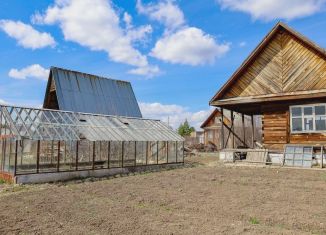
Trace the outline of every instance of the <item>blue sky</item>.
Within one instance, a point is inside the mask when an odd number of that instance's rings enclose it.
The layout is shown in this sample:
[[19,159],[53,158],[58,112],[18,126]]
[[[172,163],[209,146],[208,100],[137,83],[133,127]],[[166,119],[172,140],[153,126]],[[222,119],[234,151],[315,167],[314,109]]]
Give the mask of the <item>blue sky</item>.
[[207,105],[210,99],[275,24],[280,19],[324,48],[326,47],[326,0],[294,0],[290,1],[272,0],[171,0],[156,1],[134,0],[123,1],[112,0],[1,0],[0,5],[0,98],[2,102],[27,106],[40,106],[43,101],[46,83],[46,75],[50,66],[57,66],[118,79],[131,81],[144,116],[169,120],[170,124],[175,127],[186,118],[197,127],[208,115],[211,108]]

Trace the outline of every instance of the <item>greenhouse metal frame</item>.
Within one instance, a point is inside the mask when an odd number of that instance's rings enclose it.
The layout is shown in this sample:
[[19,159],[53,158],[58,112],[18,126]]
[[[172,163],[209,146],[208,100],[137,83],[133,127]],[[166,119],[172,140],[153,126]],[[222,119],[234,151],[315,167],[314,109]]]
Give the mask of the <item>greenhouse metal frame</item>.
[[0,105],[0,177],[9,180],[13,180],[15,176],[35,174],[107,169],[170,164],[184,163],[184,139],[176,133],[166,124],[158,120],[83,113],[11,106]]

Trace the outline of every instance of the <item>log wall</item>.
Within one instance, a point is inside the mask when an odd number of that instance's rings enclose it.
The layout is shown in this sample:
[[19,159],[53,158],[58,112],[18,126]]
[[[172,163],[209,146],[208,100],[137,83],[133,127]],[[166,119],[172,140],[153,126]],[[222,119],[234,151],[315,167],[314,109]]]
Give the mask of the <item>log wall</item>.
[[289,103],[283,104],[266,105],[262,107],[263,116],[262,117],[262,124],[263,142],[266,147],[273,150],[283,150],[285,144],[319,144],[323,143],[326,144],[326,133],[307,133],[291,134],[290,127],[290,116],[289,107],[294,104]]

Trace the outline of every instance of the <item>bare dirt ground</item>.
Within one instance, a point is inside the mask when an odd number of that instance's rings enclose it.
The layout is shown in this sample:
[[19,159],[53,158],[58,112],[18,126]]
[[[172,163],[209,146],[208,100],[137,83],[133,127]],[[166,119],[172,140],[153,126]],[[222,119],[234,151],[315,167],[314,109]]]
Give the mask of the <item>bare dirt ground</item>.
[[326,171],[301,170],[273,168],[226,166],[217,163],[217,159],[212,157],[194,157],[187,159],[187,167],[166,171],[138,174],[130,176],[98,180],[91,182],[76,181],[63,183],[21,186],[2,186],[0,194],[0,234],[314,234],[326,234]]

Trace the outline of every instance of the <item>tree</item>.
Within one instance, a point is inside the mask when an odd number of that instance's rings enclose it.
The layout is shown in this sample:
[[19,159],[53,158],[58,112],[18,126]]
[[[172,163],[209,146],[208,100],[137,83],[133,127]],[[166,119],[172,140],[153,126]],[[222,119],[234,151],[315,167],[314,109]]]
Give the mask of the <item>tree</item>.
[[182,137],[189,136],[190,136],[190,135],[194,130],[195,132],[195,128],[194,127],[190,127],[189,122],[188,124],[187,118],[184,123],[179,125],[178,131],[179,135],[184,136]]

